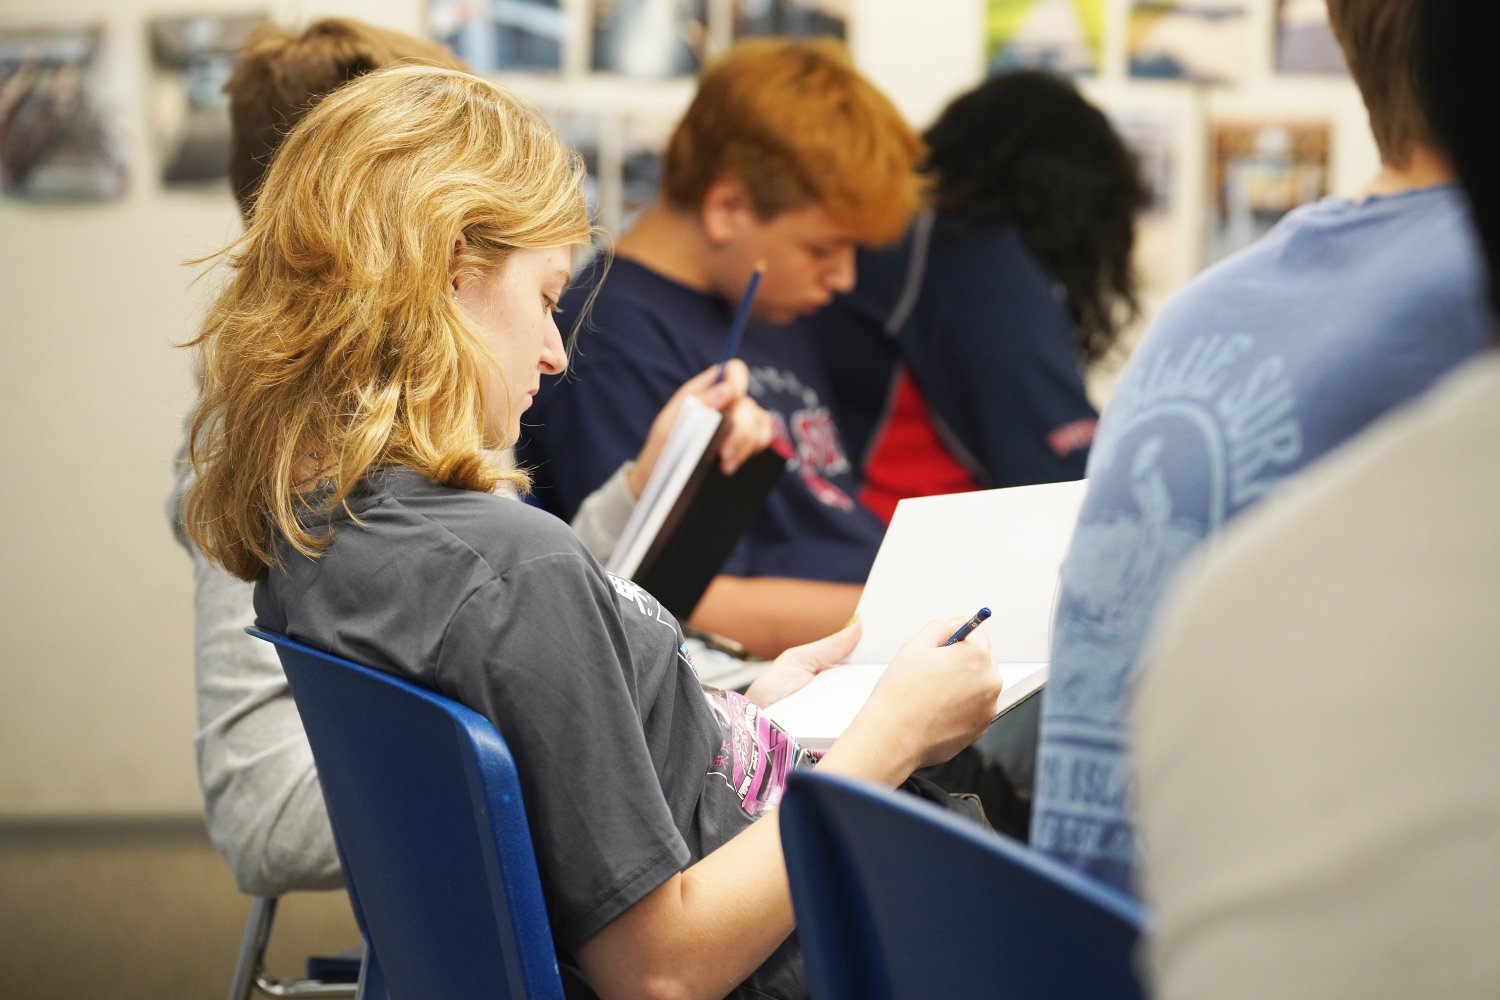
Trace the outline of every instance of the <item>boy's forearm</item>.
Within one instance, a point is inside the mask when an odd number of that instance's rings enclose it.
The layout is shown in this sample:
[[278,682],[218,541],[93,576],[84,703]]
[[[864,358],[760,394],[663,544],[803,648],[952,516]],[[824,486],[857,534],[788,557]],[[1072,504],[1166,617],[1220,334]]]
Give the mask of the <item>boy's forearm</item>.
[[713,580],[690,619],[693,626],[735,639],[756,655],[770,660],[789,647],[822,638],[844,626],[852,616],[862,590],[862,585],[775,577],[739,577],[720,575]]

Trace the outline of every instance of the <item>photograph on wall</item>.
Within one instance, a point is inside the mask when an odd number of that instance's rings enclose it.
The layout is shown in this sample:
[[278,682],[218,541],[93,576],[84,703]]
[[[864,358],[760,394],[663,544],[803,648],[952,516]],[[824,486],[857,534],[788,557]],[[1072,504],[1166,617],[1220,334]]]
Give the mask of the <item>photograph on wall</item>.
[[1129,108],[1115,108],[1109,112],[1111,123],[1136,159],[1140,175],[1151,193],[1151,202],[1146,213],[1156,215],[1169,215],[1174,211],[1176,199],[1177,122],[1175,116],[1166,111]]
[[1175,287],[1183,278],[1178,272],[1179,219],[1178,144],[1180,138],[1178,117],[1170,111],[1157,108],[1116,108],[1109,112],[1110,121],[1136,159],[1141,178],[1150,191],[1151,201],[1136,221],[1135,234],[1134,265],[1143,288],[1156,289]]
[[153,18],[148,23],[152,68],[152,108],[153,128],[163,184],[172,187],[222,181],[227,177],[230,140],[228,97],[222,90],[251,29],[269,18],[268,10],[232,15],[210,14]]
[[1277,0],[1275,10],[1275,63],[1278,73],[1339,76],[1347,75],[1346,63],[1329,24],[1326,0]]
[[985,13],[986,65],[991,73],[1021,68],[1040,68],[1067,75],[1093,75],[1100,72],[1105,30],[1105,0],[988,0]]
[[621,202],[618,224],[620,233],[629,228],[643,210],[656,200],[662,171],[662,157],[681,110],[662,108],[654,111],[643,109],[628,112],[621,116],[621,163],[622,171]]
[[534,102],[562,141],[581,156],[588,172],[584,182],[584,191],[591,222],[602,225],[600,188],[601,152],[604,118],[602,112],[575,102],[553,99]]
[[592,0],[592,50],[591,65],[594,70],[647,79],[657,79],[694,75],[701,66],[710,41],[707,20],[707,0]]
[[112,91],[107,65],[111,55],[109,35],[101,22],[10,23],[0,24],[0,196],[39,201],[97,200],[119,198],[126,190],[127,175],[121,95]]
[[732,33],[734,38],[772,36],[797,38],[826,37],[846,38],[850,0],[732,0]]
[[1130,75],[1138,78],[1176,80],[1210,84],[1233,84],[1242,81],[1248,72],[1250,41],[1248,28],[1249,18],[1246,0],[1133,0],[1128,21],[1128,54]]
[[1279,122],[1222,120],[1210,123],[1209,154],[1210,178],[1204,265],[1214,263],[1261,238],[1287,213],[1302,205],[1314,203],[1328,193],[1331,128],[1327,121],[1295,121]]
[[567,18],[559,0],[428,0],[428,31],[480,74],[507,71],[555,72],[561,70],[563,40],[566,34]]

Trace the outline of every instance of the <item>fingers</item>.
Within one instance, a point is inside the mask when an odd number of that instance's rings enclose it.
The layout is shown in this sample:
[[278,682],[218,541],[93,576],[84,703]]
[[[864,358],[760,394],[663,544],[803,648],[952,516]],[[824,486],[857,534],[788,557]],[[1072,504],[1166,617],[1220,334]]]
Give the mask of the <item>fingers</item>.
[[853,651],[862,633],[862,624],[856,619],[837,632],[818,640],[788,649],[778,658],[778,662],[784,659],[793,662],[814,673],[844,661]]
[[925,764],[946,760],[979,734],[991,720],[1000,689],[1000,675],[992,662],[988,637],[981,628],[951,647],[942,645],[963,620],[957,618],[928,622],[903,647],[877,686],[877,693],[885,686],[888,703],[904,715],[908,735],[916,741],[918,758]]
[[[942,647],[967,618],[944,618],[930,621],[920,628],[906,644],[914,648]],[[971,649],[988,655],[990,650],[990,641],[985,626],[980,626],[969,633],[960,643]]]
[[720,447],[720,466],[725,475],[734,473],[747,459],[770,445],[774,437],[774,423],[770,415],[749,397],[743,397],[724,413],[729,429]]
[[679,389],[678,394],[693,395],[710,408],[722,411],[746,397],[748,390],[748,367],[740,359],[732,359],[723,368],[723,379],[720,378],[720,367],[716,365],[694,376]]

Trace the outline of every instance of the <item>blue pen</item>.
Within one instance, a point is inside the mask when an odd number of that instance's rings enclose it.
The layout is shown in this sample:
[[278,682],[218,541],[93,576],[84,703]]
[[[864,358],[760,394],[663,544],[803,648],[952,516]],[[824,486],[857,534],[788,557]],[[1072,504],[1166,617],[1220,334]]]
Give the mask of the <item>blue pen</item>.
[[991,610],[987,607],[982,607],[971,617],[962,624],[946,641],[943,645],[947,646],[964,640],[970,633],[991,616]]
[[715,384],[723,380],[728,361],[733,358],[743,331],[748,322],[751,307],[766,264],[761,260],[752,272],[747,285],[732,322],[729,333],[719,365],[719,369]]

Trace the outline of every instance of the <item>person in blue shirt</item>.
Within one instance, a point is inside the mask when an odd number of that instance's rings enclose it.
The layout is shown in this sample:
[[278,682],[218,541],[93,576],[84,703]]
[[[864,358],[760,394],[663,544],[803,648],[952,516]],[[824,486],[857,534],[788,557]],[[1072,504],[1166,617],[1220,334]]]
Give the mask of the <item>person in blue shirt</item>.
[[841,46],[831,41],[756,40],[739,44],[706,71],[665,152],[660,197],[619,241],[613,261],[576,281],[561,306],[573,315],[591,302],[589,321],[577,337],[570,379],[544,384],[517,448],[518,459],[533,475],[535,501],[565,518],[633,452],[675,386],[719,360],[735,308],[758,263],[765,268],[738,354],[749,367],[749,395],[772,415],[778,439],[791,457],[788,471],[691,616],[691,624],[738,640],[754,653],[770,657],[789,646],[829,632],[849,619],[883,534],[883,526],[855,497],[857,485],[836,424],[820,357],[811,340],[786,324],[821,307],[854,284],[854,247],[898,239],[918,206],[920,186],[915,167],[922,145],[891,103],[853,69]]
[[897,246],[859,250],[857,287],[802,323],[815,336],[833,384],[835,413],[865,482],[862,499],[887,520],[902,497],[1081,479],[1098,416],[1086,393],[1084,370],[1109,355],[1122,329],[1138,311],[1131,261],[1135,219],[1150,201],[1136,162],[1106,117],[1064,79],[1041,71],[1017,71],[992,77],[951,102],[924,136],[929,151],[922,169],[931,184],[931,205]]
[[1185,560],[1233,519],[1394,407],[1414,397],[1487,345],[1489,328],[1481,263],[1467,208],[1422,106],[1415,61],[1417,0],[1329,0],[1331,21],[1367,107],[1384,165],[1360,199],[1331,198],[1294,212],[1260,242],[1201,275],[1168,305],[1131,360],[1103,416],[1088,464],[1089,488],[1062,572],[1049,683],[1044,696],[1032,828],[1034,846],[1122,889],[1133,890],[1138,849],[1131,818],[1132,776],[1126,755],[1125,718],[1138,673],[1141,649],[1159,605]]

